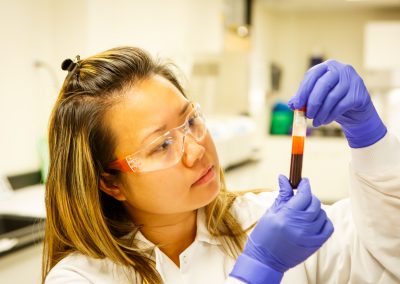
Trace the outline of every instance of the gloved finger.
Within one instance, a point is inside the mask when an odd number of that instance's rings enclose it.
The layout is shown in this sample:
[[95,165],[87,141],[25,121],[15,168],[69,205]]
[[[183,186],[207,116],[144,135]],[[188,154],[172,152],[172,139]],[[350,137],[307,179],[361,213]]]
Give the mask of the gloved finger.
[[330,92],[336,85],[339,81],[339,77],[338,72],[328,70],[325,74],[319,78],[311,92],[307,101],[307,107],[306,116],[311,119],[313,119],[319,111],[321,106],[323,106],[327,97]]
[[325,223],[320,232],[320,235],[326,238],[327,239],[332,235],[334,231],[334,227],[332,222],[327,216],[327,219]]
[[301,227],[303,223],[307,223],[312,224],[316,219],[320,217],[321,211],[321,205],[320,201],[316,196],[312,195],[311,203],[310,204],[306,209],[302,211],[296,211],[295,215],[294,213],[292,219],[292,220],[296,221]]
[[308,227],[308,233],[312,235],[317,234],[319,234],[324,226],[325,223],[327,219],[327,216],[325,211],[320,209],[317,214],[317,218],[312,222],[310,224]]
[[288,103],[289,107],[293,109],[299,109],[306,106],[307,101],[309,95],[318,79],[324,74],[325,74],[328,69],[328,65],[322,63],[313,67],[307,71],[303,79],[295,96],[290,99]]
[[278,197],[276,198],[274,203],[272,207],[273,210],[277,210],[281,208],[281,206],[291,199],[293,195],[294,195],[293,190],[287,177],[283,175],[279,175],[278,179],[279,187],[280,188]]
[[303,238],[298,238],[298,245],[301,246],[305,247],[318,249],[321,246],[327,241],[334,231],[334,228],[332,222],[327,218],[321,227],[320,232],[313,235],[310,235]]
[[310,204],[312,200],[312,196],[310,187],[309,182],[307,178],[303,178],[300,182],[298,186],[297,192],[286,204],[287,208],[295,210],[302,211],[306,209]]
[[[325,225],[327,218],[325,211],[320,210],[316,219],[312,222],[297,221],[296,223],[291,223],[291,226],[297,228],[298,233],[295,241],[296,245],[301,246],[313,246],[318,245],[319,238],[314,237],[320,235],[322,229]],[[309,243],[313,241],[316,243]],[[302,213],[304,212],[299,212]]]
[[324,120],[327,122],[331,122],[335,120],[350,109],[352,108],[353,100],[346,94],[344,94],[342,98],[335,106],[331,111],[329,114],[329,116]]
[[336,60],[332,59],[328,59],[328,60],[324,62],[327,64],[329,70],[333,70],[333,69],[337,70],[341,70],[347,65],[345,64],[344,64]]
[[280,190],[279,191],[279,197],[283,200],[287,201],[294,195],[293,190],[287,177],[283,175],[279,175],[278,180]]
[[317,214],[317,218],[313,221],[309,223],[307,223],[305,227],[307,231],[304,233],[311,235],[315,235],[320,234],[321,231],[324,226],[327,219],[327,217],[325,211],[320,209]]
[[324,103],[315,117],[313,121],[313,126],[315,127],[332,122],[334,120],[330,120],[330,116],[331,114],[337,106],[337,105],[344,97],[347,93],[348,92],[349,84],[348,80],[340,80],[338,84],[335,87],[328,95]]

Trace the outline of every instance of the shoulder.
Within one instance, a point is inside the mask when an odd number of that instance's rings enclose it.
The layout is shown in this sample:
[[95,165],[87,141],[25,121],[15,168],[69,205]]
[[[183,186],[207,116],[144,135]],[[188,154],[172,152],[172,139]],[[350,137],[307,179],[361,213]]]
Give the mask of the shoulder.
[[54,266],[46,277],[45,284],[84,283],[125,283],[133,283],[128,281],[128,279],[124,279],[125,271],[123,267],[114,263],[110,260],[106,258],[102,259],[97,259],[78,253],[73,253],[67,256]]
[[266,192],[255,193],[249,192],[239,196],[236,198],[232,206],[231,210],[234,215],[242,226],[245,229],[253,224],[258,221],[258,220],[273,203],[278,195],[278,191],[264,191]]

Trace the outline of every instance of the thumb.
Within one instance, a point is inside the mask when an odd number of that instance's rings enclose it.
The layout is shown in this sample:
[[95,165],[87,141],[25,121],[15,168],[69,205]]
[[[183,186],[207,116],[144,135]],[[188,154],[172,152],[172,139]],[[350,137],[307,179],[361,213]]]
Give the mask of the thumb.
[[305,210],[310,204],[312,200],[312,195],[310,186],[309,181],[307,178],[303,178],[300,183],[296,194],[287,204],[287,207],[290,208],[301,211]]
[[291,199],[293,195],[294,195],[293,190],[287,177],[283,175],[279,175],[278,180],[280,191],[279,189],[279,194],[274,203],[273,208],[277,210],[278,209],[289,200]]

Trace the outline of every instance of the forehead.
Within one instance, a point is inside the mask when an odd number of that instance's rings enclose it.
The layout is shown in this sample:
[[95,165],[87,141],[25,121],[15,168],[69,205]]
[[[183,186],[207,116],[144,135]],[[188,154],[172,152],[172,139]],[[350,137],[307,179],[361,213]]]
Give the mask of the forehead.
[[118,156],[130,154],[141,146],[141,142],[151,131],[156,129],[165,124],[168,128],[173,127],[178,120],[179,113],[184,105],[186,104],[187,100],[171,82],[160,76],[156,75],[140,82],[128,90],[119,103],[107,112],[106,117],[106,122],[116,139],[116,155]]

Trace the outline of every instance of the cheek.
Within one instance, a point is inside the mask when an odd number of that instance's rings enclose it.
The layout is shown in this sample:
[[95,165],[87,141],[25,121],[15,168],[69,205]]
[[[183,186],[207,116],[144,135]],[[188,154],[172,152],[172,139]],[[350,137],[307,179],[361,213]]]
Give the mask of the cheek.
[[172,211],[181,209],[183,205],[185,205],[184,199],[188,192],[188,187],[182,180],[182,173],[178,171],[177,173],[169,171],[164,173],[160,172],[151,174],[144,175],[140,177],[131,178],[125,187],[125,195],[130,206],[137,209],[144,211],[156,213],[172,213]]
[[220,168],[216,148],[210,135],[208,133],[203,144],[205,146],[209,162],[213,164],[216,172],[216,176],[213,182],[206,187],[200,190],[190,190],[192,180],[186,180],[185,168],[177,167],[162,171],[147,174],[139,176],[128,175],[124,183],[124,191],[127,201],[129,207],[143,211],[160,214],[167,214],[196,209],[206,205],[212,201],[218,193],[220,188],[219,171]]
[[219,160],[215,144],[210,134],[208,132],[207,135],[205,139],[204,144],[207,150],[208,155],[210,156],[213,161],[212,162],[214,163],[215,167],[219,169]]

